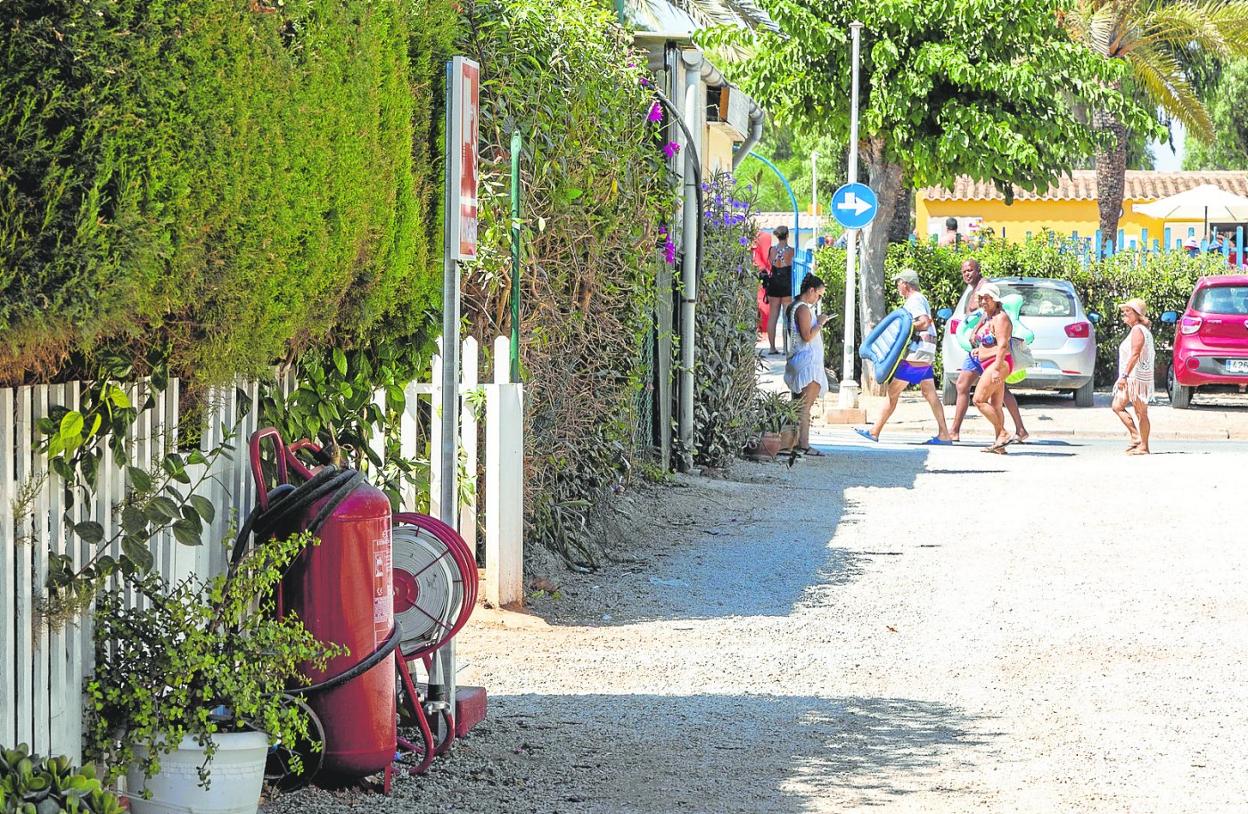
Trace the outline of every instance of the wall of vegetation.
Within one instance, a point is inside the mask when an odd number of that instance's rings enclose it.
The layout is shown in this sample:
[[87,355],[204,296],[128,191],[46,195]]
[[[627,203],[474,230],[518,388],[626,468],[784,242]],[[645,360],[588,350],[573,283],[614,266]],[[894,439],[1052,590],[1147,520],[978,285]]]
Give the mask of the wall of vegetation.
[[273,363],[319,347],[425,342],[438,297],[440,166],[436,144],[441,66],[453,40],[456,17],[450,0],[172,0],[17,0],[0,4],[0,383],[95,376],[100,359],[111,354],[145,365],[166,358],[172,372],[201,383],[268,371]]
[[630,33],[618,26],[609,4],[572,4],[555,0],[481,0],[464,4],[466,23],[460,50],[482,63],[480,260],[464,274],[464,310],[472,331],[484,344],[510,331],[509,186],[511,132],[518,128],[524,137],[523,169],[522,358],[525,388],[528,538],[559,551],[572,561],[594,562],[595,554],[587,538],[587,520],[608,489],[626,479],[650,430],[644,416],[649,370],[646,357],[655,297],[657,226],[674,201],[667,183],[655,125],[646,119],[654,99],[643,84],[645,57],[633,51]]

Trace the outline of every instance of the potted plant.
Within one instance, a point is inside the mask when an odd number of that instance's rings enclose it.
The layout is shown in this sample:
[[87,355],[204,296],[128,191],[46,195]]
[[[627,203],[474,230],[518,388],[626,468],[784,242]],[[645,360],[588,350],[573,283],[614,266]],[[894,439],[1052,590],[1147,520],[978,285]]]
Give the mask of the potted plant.
[[795,427],[798,417],[796,404],[784,394],[775,392],[760,393],[755,400],[755,411],[757,418],[758,435],[752,439],[750,452],[756,457],[774,458],[785,445],[784,433],[790,430],[789,447],[795,442]]
[[76,770],[68,757],[43,757],[30,754],[26,744],[21,744],[15,749],[0,749],[0,811],[42,814],[46,812],[66,812],[86,814],[124,814],[118,797],[103,788],[91,764]]
[[[303,709],[284,695],[289,686],[303,680],[300,667],[308,662],[322,668],[339,649],[321,645],[295,617],[276,618],[271,597],[285,570],[310,538],[303,535],[266,542],[208,584],[192,578],[171,587],[156,574],[128,576],[129,603],[119,589],[100,594],[95,619],[96,670],[88,686],[88,755],[108,766],[110,780],[125,772],[132,810],[140,814],[175,812],[256,812],[269,745],[310,740],[309,722]],[[214,769],[229,777],[212,784]]]

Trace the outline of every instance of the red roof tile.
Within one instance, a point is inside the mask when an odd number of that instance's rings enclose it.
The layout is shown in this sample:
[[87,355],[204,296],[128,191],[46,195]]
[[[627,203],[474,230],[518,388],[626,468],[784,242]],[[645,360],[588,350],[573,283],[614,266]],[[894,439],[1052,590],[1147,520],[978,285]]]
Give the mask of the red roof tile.
[[[1124,199],[1134,201],[1149,201],[1169,196],[1203,184],[1212,184],[1232,193],[1248,196],[1248,171],[1183,171],[1177,172],[1127,171]],[[1095,170],[1078,170],[1067,176],[1063,176],[1055,187],[1038,194],[1016,189],[1015,200],[1096,200]],[[990,182],[980,182],[961,175],[952,189],[933,187],[923,188],[918,192],[927,200],[1003,200],[1004,195]]]

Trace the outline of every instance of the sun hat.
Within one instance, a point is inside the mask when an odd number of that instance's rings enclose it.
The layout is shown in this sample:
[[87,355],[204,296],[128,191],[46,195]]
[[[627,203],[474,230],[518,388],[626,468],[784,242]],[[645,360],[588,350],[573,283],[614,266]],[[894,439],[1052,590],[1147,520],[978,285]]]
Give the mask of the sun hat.
[[1186,249],[1200,249],[1200,242],[1195,236],[1189,236],[1184,242],[1183,247]]
[[920,288],[920,280],[917,272],[911,268],[906,268],[895,274],[893,278],[894,282],[903,282],[915,288]]
[[993,283],[987,283],[980,288],[978,292],[978,296],[987,296],[997,302],[1001,302],[1001,292],[999,287]]
[[1144,300],[1140,298],[1132,298],[1119,304],[1119,310],[1124,310],[1129,309],[1134,311],[1141,317],[1147,318],[1148,314],[1147,306]]

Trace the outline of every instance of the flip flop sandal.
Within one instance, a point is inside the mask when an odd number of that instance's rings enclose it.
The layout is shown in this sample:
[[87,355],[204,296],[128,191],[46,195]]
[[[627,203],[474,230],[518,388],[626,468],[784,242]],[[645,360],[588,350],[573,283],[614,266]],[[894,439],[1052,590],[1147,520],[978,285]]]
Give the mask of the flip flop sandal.
[[1003,455],[1009,454],[1005,446],[991,446],[993,447],[982,448],[980,452],[985,453]]
[[812,447],[807,447],[800,450],[801,454],[811,457],[828,457],[827,453]]
[[855,432],[862,437],[874,443],[878,443],[879,439],[871,434],[868,430],[860,428],[855,428]]
[[951,440],[943,440],[938,437],[933,437],[922,444],[925,445],[940,446],[951,445],[955,443]]

